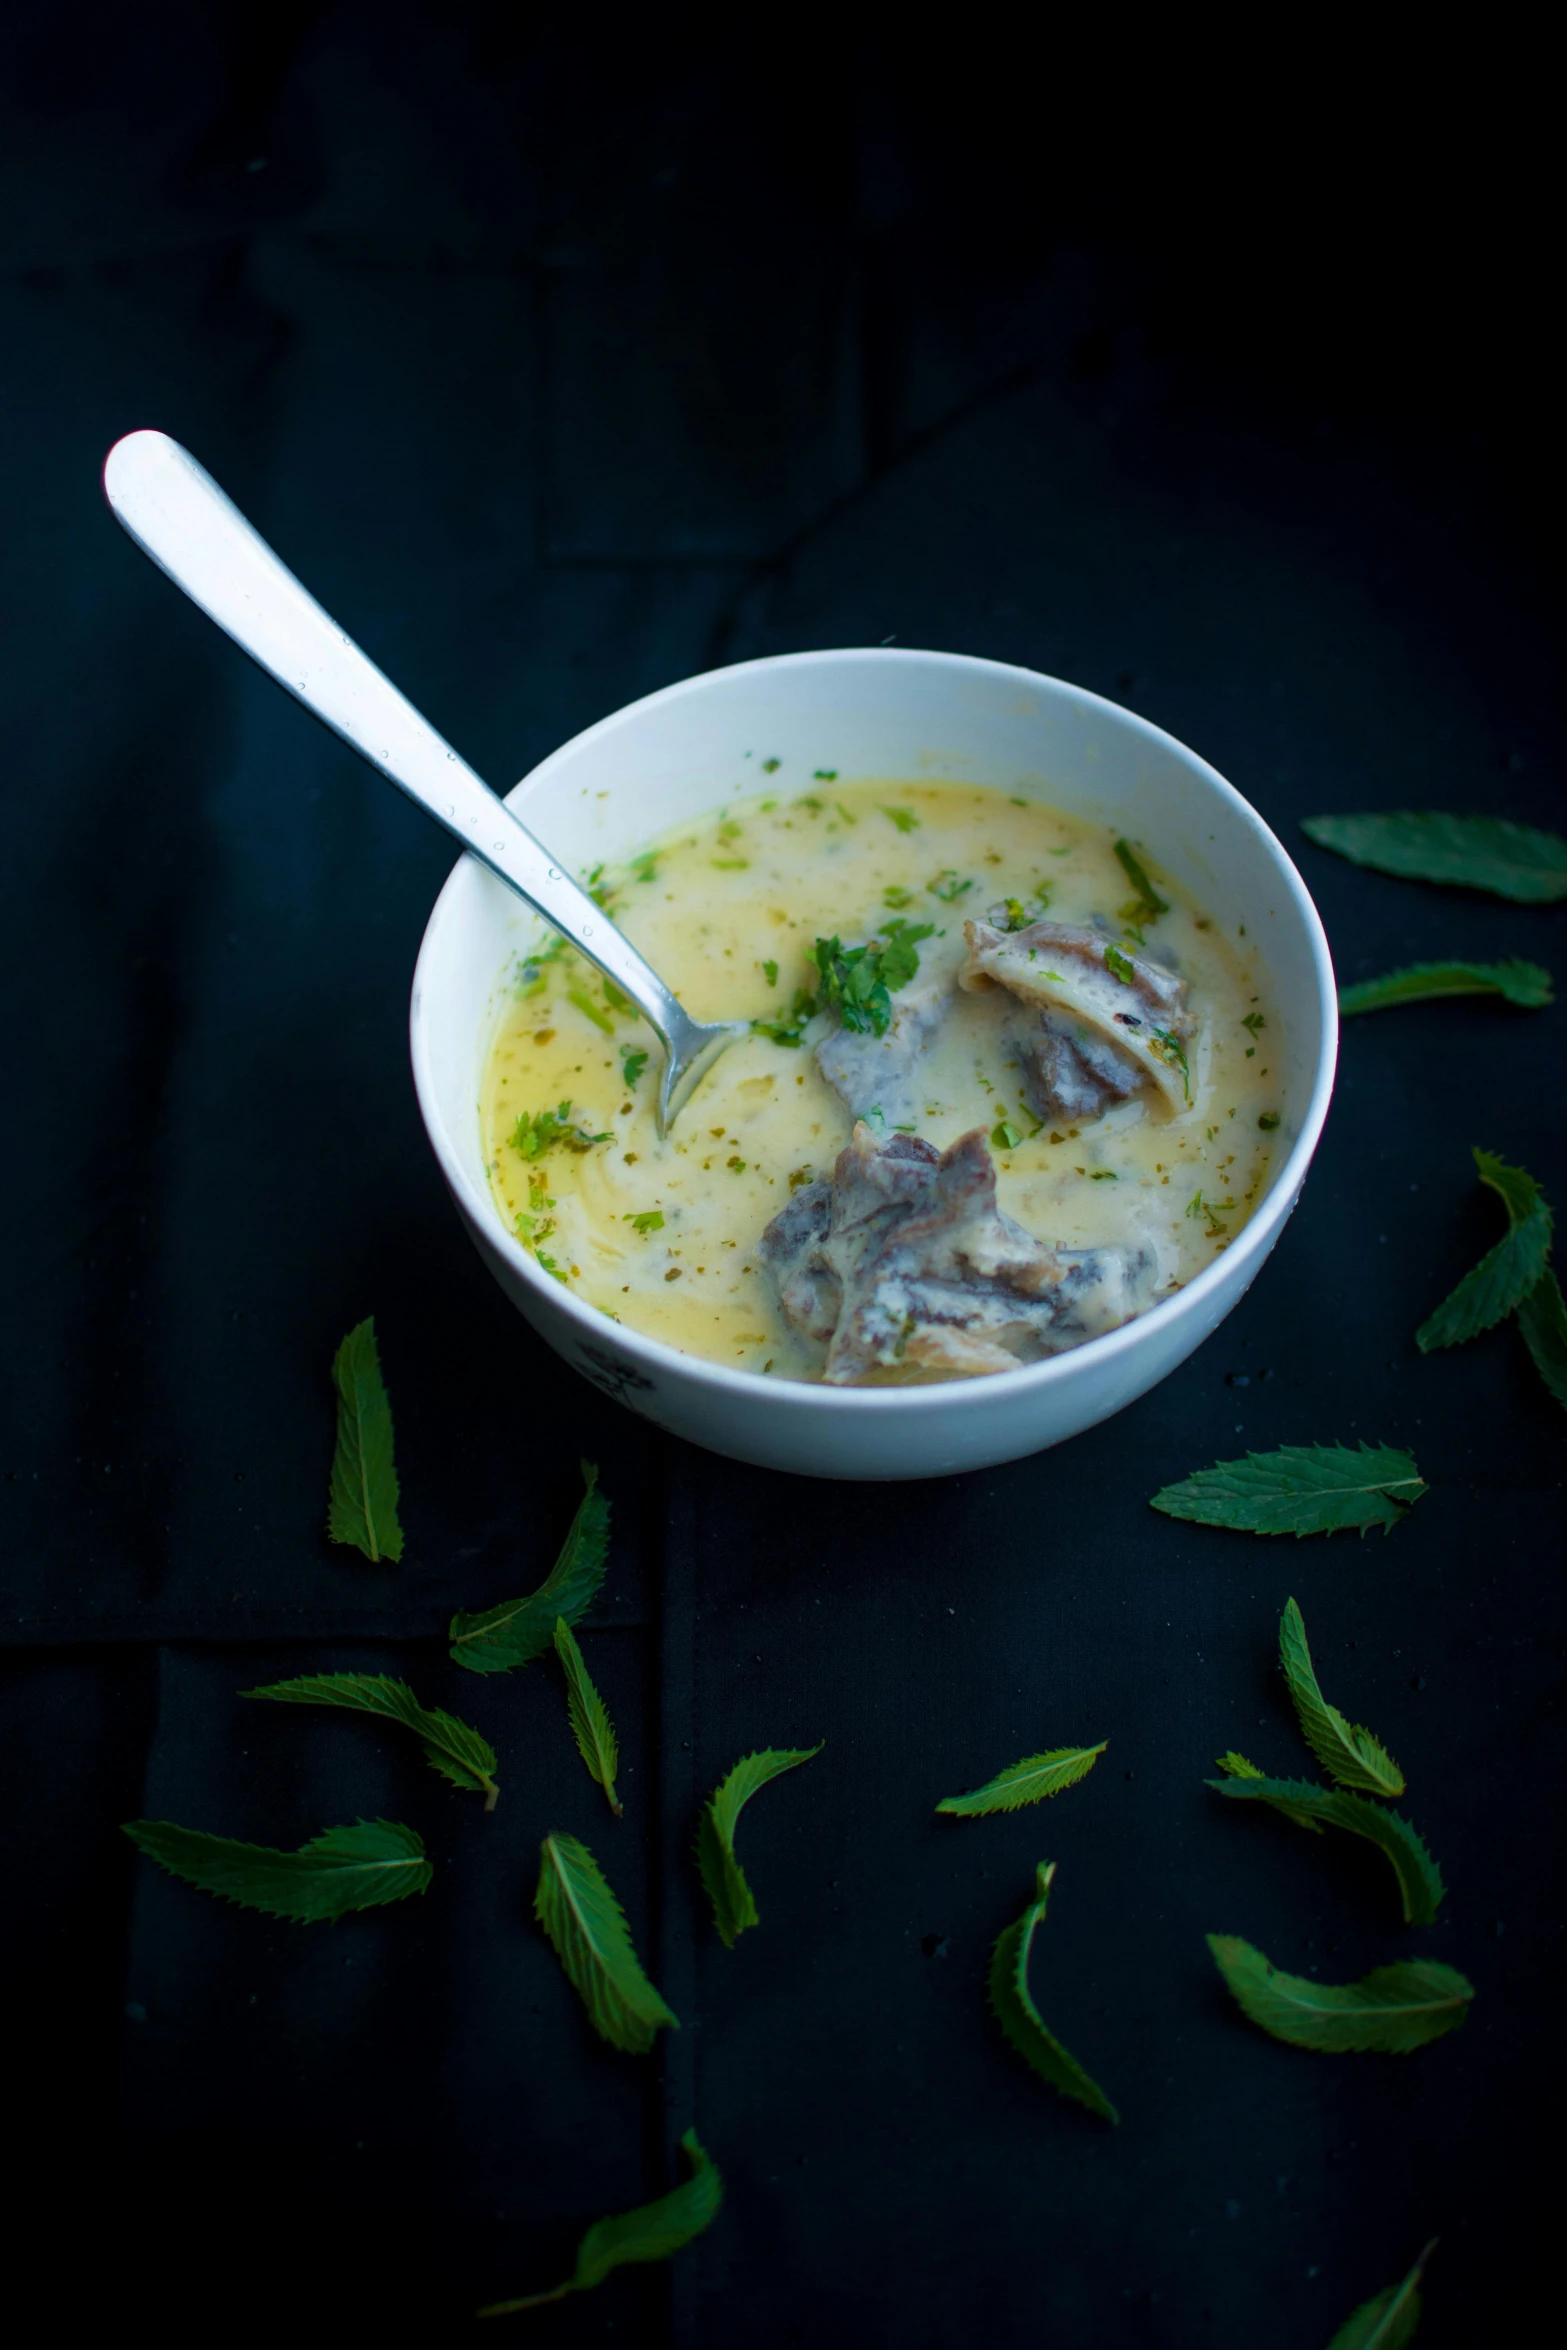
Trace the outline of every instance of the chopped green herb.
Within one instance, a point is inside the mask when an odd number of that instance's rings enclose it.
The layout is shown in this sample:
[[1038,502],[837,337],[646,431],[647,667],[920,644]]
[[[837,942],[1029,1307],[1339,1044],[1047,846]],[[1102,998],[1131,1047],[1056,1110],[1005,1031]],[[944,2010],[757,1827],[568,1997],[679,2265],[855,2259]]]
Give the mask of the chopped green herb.
[[756,1020],[751,1023],[753,1030],[782,1046],[797,1048],[801,1044],[804,1027],[815,1014],[818,1007],[815,998],[805,989],[796,989],[791,1012],[786,1020],[776,1021]]
[[1002,927],[1009,933],[1016,933],[1028,927],[1031,919],[1022,902],[1013,896],[1004,901],[1004,920]]
[[655,1209],[646,1211],[625,1214],[622,1219],[632,1224],[634,1232],[645,1235],[664,1229],[665,1220],[661,1211]]
[[1266,1021],[1260,1013],[1252,1012],[1243,1017],[1240,1024],[1255,1036],[1266,1027]]
[[641,853],[630,861],[629,870],[634,880],[642,884],[650,884],[656,879],[658,852],[649,851]]
[[880,812],[884,813],[900,832],[906,834],[919,827],[919,820],[910,810],[884,806]]
[[728,1170],[738,1173],[746,1171],[746,1163],[737,1153],[729,1157],[725,1162]]
[[891,1019],[890,994],[908,983],[918,973],[918,944],[935,933],[933,924],[911,924],[899,917],[864,947],[845,949],[837,937],[816,940],[813,953],[821,979],[821,1008],[836,1011],[843,1027],[854,1033],[885,1034]]
[[813,773],[813,780],[821,780],[831,782],[838,779],[838,770],[816,769]]
[[953,869],[945,869],[927,885],[929,892],[947,903],[954,903],[964,894],[975,886],[973,880],[961,878]]
[[566,991],[568,1000],[588,1018],[604,1034],[613,1034],[613,1021],[607,1011],[593,1000],[581,985],[569,984]]
[[1260,1114],[1257,1121],[1258,1130],[1265,1132],[1271,1132],[1276,1130],[1280,1123],[1280,1114],[1276,1112],[1265,1112]]
[[1133,961],[1112,944],[1107,944],[1104,950],[1104,964],[1114,977],[1127,986],[1134,984],[1136,975]]
[[762,966],[769,987],[776,987],[778,980],[779,966],[776,960],[768,959],[763,961]]
[[1090,1180],[1098,1181],[1107,1180],[1119,1180],[1116,1172],[1112,1170],[1092,1170],[1090,1174]]
[[895,912],[915,903],[915,893],[900,886],[893,885],[883,889],[882,896],[884,905]]
[[622,1067],[623,1080],[628,1089],[636,1086],[647,1064],[649,1053],[645,1050],[632,1051],[627,1049],[623,1054]]
[[836,812],[844,824],[854,828],[859,820],[841,803],[834,803]]
[[[1151,1045],[1161,1058],[1179,1068],[1182,1075],[1184,1099],[1189,1102],[1191,1097],[1189,1063],[1183,1044],[1173,1032],[1151,1027],[1149,1034]],[[1047,974],[1051,978],[1057,975]]]
[[802,795],[794,804],[805,809],[814,815],[822,812],[826,803],[817,795]]
[[781,767],[781,761],[775,757],[764,760],[761,764],[762,771],[768,773],[774,773]]
[[1019,1147],[1023,1137],[1015,1127],[1005,1118],[995,1125],[989,1139],[994,1148],[1013,1150]]
[[1129,842],[1123,838],[1114,843],[1114,852],[1138,896],[1130,905],[1121,909],[1121,919],[1148,923],[1169,911],[1168,903],[1158,895]]
[[523,1113],[512,1133],[509,1143],[528,1160],[535,1160],[560,1143],[578,1153],[611,1139],[609,1132],[593,1133],[572,1122],[570,1100],[564,1100],[553,1111],[547,1110],[533,1114]]
[[1185,1216],[1192,1219],[1202,1216],[1208,1220],[1208,1237],[1219,1237],[1227,1229],[1221,1220],[1222,1216],[1234,1211],[1235,1201],[1212,1203],[1205,1200],[1200,1188],[1193,1195],[1184,1212]]
[[742,858],[715,858],[709,861],[716,870],[749,870],[750,860]]

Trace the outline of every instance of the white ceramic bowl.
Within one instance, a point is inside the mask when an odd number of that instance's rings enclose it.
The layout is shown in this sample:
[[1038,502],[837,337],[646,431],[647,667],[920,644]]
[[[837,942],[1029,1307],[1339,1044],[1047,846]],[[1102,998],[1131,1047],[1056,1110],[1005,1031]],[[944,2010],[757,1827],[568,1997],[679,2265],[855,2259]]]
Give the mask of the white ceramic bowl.
[[1269,1189],[1231,1247],[1181,1291],[1115,1332],[1056,1357],[1000,1375],[903,1389],[857,1390],[772,1380],[682,1353],[610,1321],[540,1270],[497,1212],[484,1167],[479,1116],[481,1077],[517,951],[537,938],[538,918],[471,857],[457,863],[432,912],[416,969],[410,1018],[413,1065],[422,1117],[462,1219],[502,1289],[531,1323],[583,1377],[660,1425],[722,1453],[774,1468],[843,1479],[918,1478],[983,1467],[1057,1444],[1124,1407],[1183,1361],[1233,1308],[1264,1262],[1294,1205],[1326,1116],[1336,1060],[1335,984],[1321,921],[1288,855],[1243,797],[1193,752],[1140,718],[1084,690],[1018,667],[958,655],[884,648],[799,654],[746,663],[687,679],[620,710],[563,745],[514,788],[508,801],[559,859],[579,869],[623,859],[671,826],[763,789],[762,758],[778,758],[780,791],[829,765],[845,778],[952,778],[1027,794],[1139,838],[1230,932],[1244,922],[1266,965],[1283,1046],[1281,1144]]

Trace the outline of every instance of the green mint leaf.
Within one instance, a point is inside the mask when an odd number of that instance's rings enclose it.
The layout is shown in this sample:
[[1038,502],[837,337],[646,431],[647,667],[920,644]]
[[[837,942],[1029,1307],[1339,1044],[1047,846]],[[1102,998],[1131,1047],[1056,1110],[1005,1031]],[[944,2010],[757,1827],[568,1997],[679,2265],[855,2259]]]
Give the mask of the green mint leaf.
[[907,834],[919,828],[919,820],[909,809],[889,807],[882,807],[881,812],[888,817],[900,833]]
[[1248,1453],[1243,1460],[1219,1463],[1165,1488],[1151,1498],[1151,1505],[1168,1515],[1199,1523],[1264,1534],[1306,1535],[1373,1526],[1394,1527],[1426,1488],[1409,1453],[1389,1446],[1372,1447],[1362,1439],[1358,1451],[1341,1446],[1286,1446],[1268,1454]]
[[1034,1755],[1006,1768],[979,1789],[961,1796],[944,1799],[935,1807],[938,1813],[969,1817],[1012,1811],[1057,1794],[1084,1778],[1107,1747],[1107,1740],[1089,1749],[1065,1748]]
[[1407,2053],[1462,2025],[1474,1994],[1472,1984],[1453,1968],[1431,1960],[1404,1961],[1374,1970],[1358,1981],[1343,1985],[1324,1984],[1277,1970],[1262,1953],[1238,1937],[1210,1934],[1205,1938],[1227,1986],[1247,2017],[1274,2038],[1321,2052],[1374,2051],[1391,2054]]
[[505,1671],[529,1662],[553,1646],[556,1618],[575,1625],[595,1599],[606,1570],[610,1514],[609,1502],[598,1492],[596,1465],[583,1461],[584,1494],[556,1562],[545,1582],[531,1595],[476,1613],[457,1613],[451,1620],[449,1639],[452,1661],[478,1673]]
[[[1217,1759],[1219,1768],[1229,1776],[1253,1780],[1264,1780],[1268,1776],[1245,1757],[1232,1750]],[[1324,1832],[1323,1823],[1308,1813],[1274,1796],[1270,1806],[1309,1832],[1320,1835]]]
[[124,1824],[123,1831],[142,1853],[185,1882],[244,1907],[300,1922],[332,1921],[352,1912],[396,1901],[426,1889],[433,1875],[420,1837],[406,1826],[385,1820],[367,1821],[326,1831],[291,1853],[187,1829],[168,1822],[143,1820]]
[[691,2164],[692,2176],[671,2192],[641,2207],[594,2223],[580,2241],[573,2277],[549,2291],[488,2305],[475,2313],[483,2319],[557,2302],[572,2293],[595,2288],[619,2265],[667,2259],[710,2226],[724,2199],[722,2177],[692,2130],[687,2130],[681,2142]]
[[1136,979],[1135,967],[1131,959],[1113,944],[1107,944],[1104,950],[1104,966],[1123,984],[1132,985]]
[[1323,1768],[1341,1786],[1388,1798],[1403,1794],[1406,1782],[1397,1765],[1369,1731],[1354,1725],[1324,1699],[1315,1674],[1300,1609],[1292,1596],[1287,1600],[1280,1627],[1281,1664],[1305,1741]]
[[699,1872],[713,1908],[716,1927],[726,1947],[732,1948],[739,1934],[760,1922],[754,1899],[734,1851],[734,1837],[740,1813],[753,1794],[775,1777],[813,1758],[821,1749],[820,1744],[808,1750],[760,1750],[740,1759],[705,1804],[699,1824],[696,1850]]
[[1119,2121],[1117,2110],[1094,2081],[1044,2025],[1028,1988],[1028,1968],[1035,1931],[1044,1919],[1056,1863],[1038,1865],[1035,1900],[1017,1921],[1002,1932],[994,1947],[988,1985],[990,2004],[1008,2041],[1034,2072],[1051,2086],[1113,2124]]
[[1299,1814],[1359,1836],[1377,1845],[1388,1859],[1398,1879],[1405,1924],[1431,1924],[1446,1893],[1440,1871],[1416,1830],[1401,1815],[1353,1794],[1300,1781],[1240,1776],[1205,1783],[1230,1799],[1261,1801],[1295,1819]]
[[1414,2266],[1398,2284],[1385,2289],[1357,2308],[1334,2335],[1327,2350],[1407,2350],[1417,2331],[1421,2308],[1420,2285],[1424,2270],[1437,2245],[1434,2238],[1424,2248]]
[[678,2021],[646,1976],[635,1953],[621,1907],[589,1850],[576,1839],[558,1832],[544,1838],[534,1912],[583,2002],[593,2027],[607,2042],[630,2053],[648,2053],[659,2027],[678,2027]]
[[1113,850],[1138,896],[1131,906],[1122,910],[1122,918],[1150,922],[1169,911],[1168,903],[1157,894],[1130,843],[1124,839],[1117,839]]
[[1567,896],[1567,842],[1552,834],[1503,819],[1432,812],[1393,813],[1304,818],[1302,828],[1315,843],[1360,865],[1398,876],[1484,891],[1516,902],[1545,903]]
[[1552,976],[1542,966],[1516,959],[1494,964],[1461,962],[1425,963],[1403,967],[1373,979],[1340,988],[1337,1001],[1341,1015],[1349,1016],[1422,1000],[1480,994],[1496,995],[1523,1008],[1541,1008],[1553,1002]]
[[430,1765],[458,1788],[485,1793],[485,1810],[494,1810],[499,1791],[494,1775],[497,1765],[494,1749],[472,1726],[442,1711],[423,1708],[407,1683],[382,1676],[346,1673],[301,1677],[240,1692],[243,1697],[293,1704],[334,1707],[373,1714],[402,1723],[419,1737]]
[[390,1405],[380,1370],[373,1316],[351,1329],[337,1350],[332,1372],[337,1398],[336,1441],[329,1488],[328,1531],[330,1541],[356,1547],[372,1561],[401,1560],[404,1539],[398,1518],[399,1485],[395,1466]]
[[1567,1308],[1555,1272],[1547,1266],[1533,1290],[1517,1309],[1517,1320],[1541,1378],[1556,1401],[1567,1410]]
[[635,1088],[647,1064],[649,1056],[647,1050],[635,1051],[623,1051],[622,1070],[623,1081],[628,1089]]
[[565,1674],[569,1718],[576,1745],[591,1778],[603,1788],[612,1812],[618,1817],[624,1812],[615,1787],[618,1753],[617,1741],[605,1707],[584,1663],[576,1638],[562,1616],[555,1623],[554,1644]]
[[1510,1314],[1531,1294],[1545,1270],[1552,1239],[1552,1213],[1534,1180],[1524,1170],[1508,1166],[1494,1155],[1475,1147],[1473,1155],[1481,1180],[1501,1196],[1509,1215],[1509,1231],[1466,1276],[1416,1332],[1416,1344],[1423,1353],[1467,1342]]

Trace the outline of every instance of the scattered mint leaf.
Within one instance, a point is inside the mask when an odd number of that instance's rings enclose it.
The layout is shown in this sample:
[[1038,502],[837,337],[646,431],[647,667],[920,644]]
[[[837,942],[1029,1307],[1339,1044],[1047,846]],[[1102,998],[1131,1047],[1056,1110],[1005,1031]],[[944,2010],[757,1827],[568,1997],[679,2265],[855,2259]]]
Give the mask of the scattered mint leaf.
[[534,1161],[559,1144],[579,1153],[611,1139],[609,1132],[592,1133],[571,1121],[571,1103],[566,1099],[555,1110],[521,1114],[509,1142],[526,1160]]
[[1440,1871],[1416,1830],[1398,1814],[1357,1795],[1303,1781],[1255,1778],[1244,1774],[1206,1783],[1230,1799],[1262,1801],[1294,1818],[1300,1814],[1365,1838],[1384,1852],[1398,1880],[1406,1924],[1431,1924],[1445,1893]]
[[716,1927],[726,1947],[732,1948],[739,1934],[759,1922],[755,1901],[734,1851],[734,1837],[740,1813],[753,1794],[772,1779],[814,1757],[821,1749],[820,1744],[808,1750],[760,1750],[740,1759],[705,1804],[699,1824],[696,1852],[700,1876],[713,1908]]
[[1485,1331],[1520,1306],[1536,1286],[1546,1268],[1552,1237],[1552,1213],[1534,1180],[1524,1170],[1508,1166],[1492,1154],[1475,1147],[1473,1155],[1480,1178],[1503,1198],[1509,1217],[1509,1231],[1465,1277],[1418,1330],[1415,1343],[1424,1352],[1463,1343]]
[[622,1079],[628,1089],[633,1089],[637,1084],[647,1064],[649,1053],[645,1050],[636,1051],[624,1050],[622,1061]]
[[569,1720],[578,1749],[591,1778],[603,1788],[612,1812],[619,1818],[624,1811],[615,1788],[618,1753],[617,1741],[605,1707],[589,1674],[578,1644],[564,1617],[557,1617],[553,1639],[566,1679]]
[[610,1507],[598,1490],[595,1464],[580,1463],[586,1489],[556,1562],[545,1582],[531,1595],[476,1613],[457,1613],[451,1620],[449,1639],[452,1661],[478,1673],[505,1671],[529,1662],[553,1646],[555,1619],[563,1616],[569,1625],[578,1622],[597,1594],[606,1570]]
[[763,961],[762,967],[769,987],[776,987],[778,982],[779,966],[776,960],[768,959]]
[[935,1807],[938,1813],[960,1816],[977,1816],[1012,1811],[1059,1793],[1085,1777],[1109,1742],[1105,1741],[1089,1749],[1064,1748],[1033,1756],[1007,1767],[979,1789],[958,1797],[944,1799]]
[[1542,966],[1516,959],[1494,964],[1461,962],[1423,963],[1400,968],[1379,977],[1340,988],[1337,1005],[1342,1016],[1350,1016],[1415,1001],[1489,993],[1523,1008],[1541,1008],[1553,1002],[1552,976]]
[[1223,1462],[1167,1487],[1152,1497],[1151,1506],[1179,1519],[1256,1533],[1305,1535],[1381,1525],[1386,1530],[1400,1523],[1407,1510],[1427,1489],[1410,1454],[1389,1446],[1372,1446],[1362,1440],[1357,1451],[1343,1446],[1286,1446],[1268,1454],[1248,1453],[1243,1460]]
[[[1263,1780],[1268,1776],[1244,1756],[1232,1750],[1218,1759],[1218,1767],[1229,1776],[1253,1780]],[[1270,1806],[1309,1832],[1319,1835],[1324,1833],[1323,1823],[1308,1812],[1292,1806],[1287,1801],[1274,1797]]]
[[1552,834],[1504,819],[1430,811],[1304,818],[1302,828],[1315,843],[1363,866],[1402,877],[1480,890],[1518,902],[1545,903],[1567,896],[1567,842]]
[[482,2318],[504,2315],[561,2300],[571,2293],[594,2289],[618,2266],[667,2259],[711,2225],[722,2204],[723,2178],[691,2130],[687,2130],[681,2142],[691,2164],[692,2176],[671,2192],[629,2212],[593,2223],[580,2242],[573,2276],[552,2290],[488,2305],[475,2313]]
[[369,1317],[348,1333],[339,1346],[332,1368],[337,1398],[336,1441],[329,1488],[328,1533],[331,1541],[356,1547],[372,1561],[401,1560],[404,1539],[398,1518],[399,1485],[395,1466],[390,1405],[380,1370],[373,1317]]
[[1517,1310],[1517,1320],[1541,1378],[1556,1401],[1567,1410],[1567,1307],[1555,1272],[1547,1266],[1533,1290]]
[[895,826],[900,833],[907,834],[919,828],[919,820],[911,811],[901,808],[883,807],[881,811]]
[[402,1723],[418,1736],[430,1765],[458,1788],[485,1793],[485,1810],[494,1810],[499,1791],[494,1775],[498,1763],[493,1748],[477,1731],[451,1714],[424,1708],[406,1682],[377,1675],[345,1673],[301,1677],[240,1692],[243,1697],[292,1704],[333,1707],[373,1714]]
[[659,2027],[678,2027],[678,2021],[644,1972],[634,1950],[622,1909],[589,1850],[576,1839],[558,1832],[544,1838],[534,1910],[567,1975],[583,2001],[593,2028],[609,2043],[630,2053],[648,2053]]
[[1324,1699],[1315,1674],[1301,1612],[1293,1596],[1287,1600],[1280,1626],[1280,1660],[1306,1743],[1329,1776],[1341,1786],[1392,1799],[1404,1793],[1406,1781],[1396,1764],[1370,1732],[1354,1725]]
[[816,999],[805,989],[796,989],[789,1018],[782,1021],[754,1020],[752,1029],[782,1046],[797,1048],[801,1045],[804,1028],[818,1009]]
[[1121,910],[1121,918],[1149,923],[1170,910],[1168,904],[1158,895],[1130,843],[1124,839],[1116,839],[1114,851],[1137,895],[1135,902]]
[[1028,1988],[1028,1968],[1035,1931],[1044,1920],[1056,1863],[1038,1865],[1036,1898],[1019,1920],[1004,1930],[995,1944],[989,1978],[989,2002],[1008,2041],[1028,2065],[1051,2086],[1113,2124],[1119,2121],[1117,2110],[1094,2081],[1044,2025]]
[[1391,2054],[1407,2053],[1462,2025],[1474,1994],[1472,1985],[1457,1970],[1432,1960],[1403,1961],[1377,1969],[1349,1985],[1330,1985],[1278,1971],[1261,1952],[1238,1937],[1210,1934],[1205,1938],[1227,1986],[1247,2017],[1275,2038],[1321,2052],[1374,2051]]
[[418,1834],[401,1824],[377,1819],[329,1830],[291,1853],[187,1829],[167,1822],[144,1820],[124,1824],[123,1830],[140,1851],[182,1880],[245,1907],[301,1922],[335,1920],[351,1912],[389,1903],[426,1890],[433,1873]]
[[1437,2242],[1435,2238],[1425,2246],[1413,2268],[1397,2285],[1385,2289],[1357,2308],[1335,2334],[1327,2350],[1407,2350],[1417,2331],[1421,2308],[1420,2282]]

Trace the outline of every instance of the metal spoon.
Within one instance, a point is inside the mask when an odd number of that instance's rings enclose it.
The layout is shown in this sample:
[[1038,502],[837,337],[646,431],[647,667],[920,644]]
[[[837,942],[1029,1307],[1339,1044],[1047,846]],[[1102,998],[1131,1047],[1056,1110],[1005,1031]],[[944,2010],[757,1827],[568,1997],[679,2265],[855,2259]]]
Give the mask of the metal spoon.
[[656,1119],[661,1138],[720,1053],[748,1030],[748,1023],[697,1023],[613,923],[303,588],[190,454],[162,433],[142,429],[116,442],[105,461],[104,486],[110,508],[134,541],[181,589],[292,695],[436,819],[559,931],[637,1005],[665,1045],[665,1060]]

